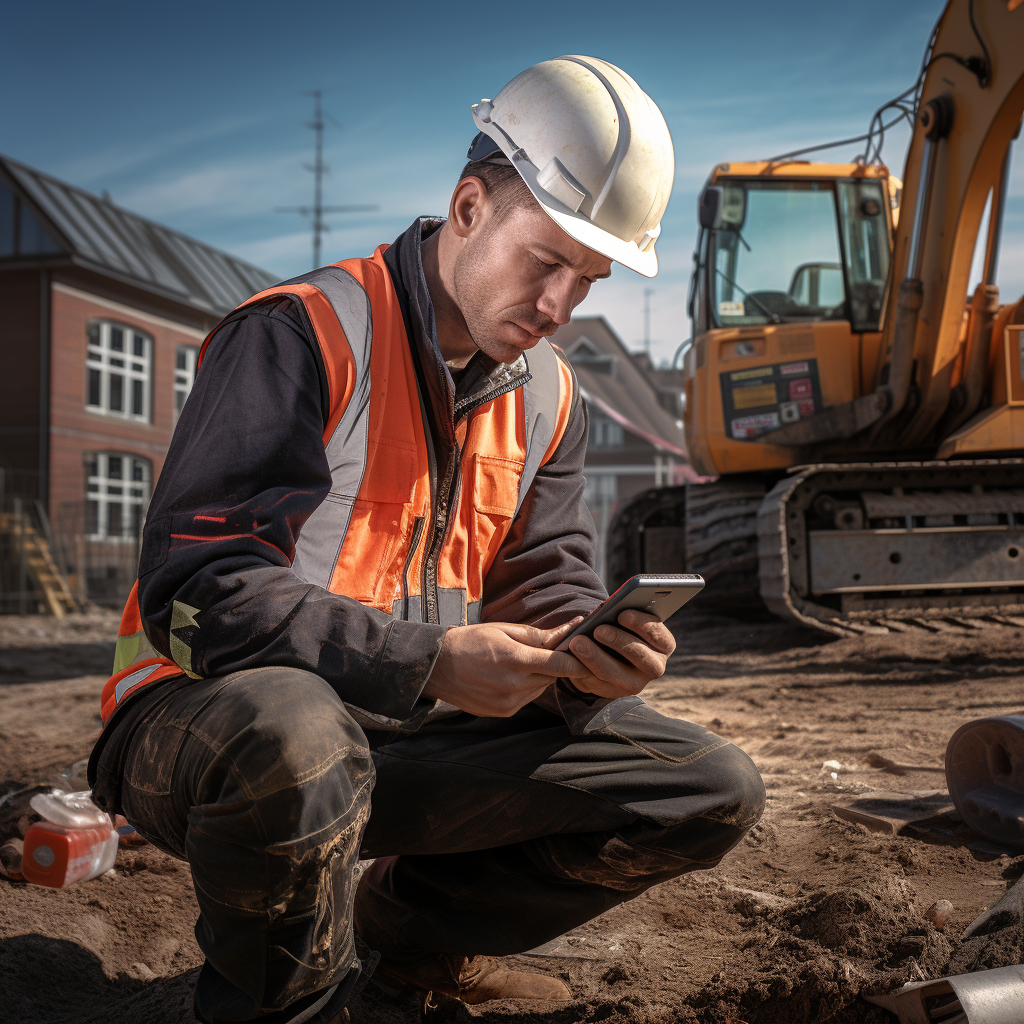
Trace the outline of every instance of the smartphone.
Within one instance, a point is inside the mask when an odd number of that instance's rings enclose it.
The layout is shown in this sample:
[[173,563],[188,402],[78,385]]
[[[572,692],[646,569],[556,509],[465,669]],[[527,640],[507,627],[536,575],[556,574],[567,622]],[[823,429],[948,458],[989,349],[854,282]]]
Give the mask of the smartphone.
[[695,574],[677,574],[669,575],[641,574],[628,580],[613,593],[572,631],[556,649],[560,651],[568,650],[569,641],[579,635],[591,636],[596,628],[603,624],[618,625],[618,615],[626,609],[638,609],[655,615],[660,621],[664,621],[700,592],[704,585],[703,577]]

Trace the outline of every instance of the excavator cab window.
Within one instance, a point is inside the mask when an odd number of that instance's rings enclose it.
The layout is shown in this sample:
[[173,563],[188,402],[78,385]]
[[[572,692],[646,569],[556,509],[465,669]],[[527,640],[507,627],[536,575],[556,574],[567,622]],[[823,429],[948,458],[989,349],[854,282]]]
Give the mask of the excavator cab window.
[[816,181],[729,181],[723,188],[721,227],[710,233],[713,311],[720,326],[728,326],[844,318],[846,314],[845,290],[842,278],[826,272],[820,280],[826,286],[812,289],[818,302],[810,304],[810,273],[804,277],[809,287],[793,292],[801,268],[833,268],[842,264],[835,194],[829,186]]
[[848,319],[855,331],[878,330],[889,257],[889,237],[881,184],[876,181],[774,181],[734,179],[723,181],[720,226],[706,232],[703,265],[709,297],[710,326],[733,326]]

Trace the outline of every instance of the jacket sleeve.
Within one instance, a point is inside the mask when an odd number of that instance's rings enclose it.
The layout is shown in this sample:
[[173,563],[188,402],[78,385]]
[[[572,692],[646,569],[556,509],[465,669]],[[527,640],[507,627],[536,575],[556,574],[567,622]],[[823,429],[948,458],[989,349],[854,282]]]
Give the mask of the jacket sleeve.
[[223,325],[214,335],[181,416],[156,487],[145,526],[139,572],[139,604],[145,631],[152,645],[195,677],[210,677],[259,666],[284,665],[313,671],[331,684],[344,701],[382,717],[402,722],[425,708],[419,696],[442,644],[444,626],[405,622],[304,581],[292,571],[296,541],[306,520],[330,491],[331,479],[323,441],[327,402],[319,354],[295,308],[289,303],[258,307]]
[[485,579],[482,620],[522,622],[545,628],[556,626],[579,614],[589,614],[607,595],[603,584],[593,568],[596,533],[593,518],[584,501],[583,467],[589,432],[589,417],[573,375],[572,407],[564,435],[549,461],[539,470]]

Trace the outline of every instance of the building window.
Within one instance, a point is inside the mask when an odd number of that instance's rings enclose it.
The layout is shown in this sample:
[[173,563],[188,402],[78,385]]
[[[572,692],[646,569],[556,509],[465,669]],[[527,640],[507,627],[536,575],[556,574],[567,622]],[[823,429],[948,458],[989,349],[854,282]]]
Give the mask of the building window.
[[56,244],[47,230],[24,202],[12,192],[6,184],[0,181],[0,258],[31,255],[48,255],[61,253],[61,247]]
[[107,415],[146,422],[150,421],[150,392],[152,345],[151,337],[125,325],[107,321],[93,321],[88,328],[87,369],[87,408]]
[[602,448],[614,448],[621,447],[623,443],[623,429],[621,425],[610,419],[596,414],[591,420],[590,429],[590,447],[595,449]]
[[193,346],[179,346],[176,351],[176,357],[174,381],[174,418],[176,423],[194,383],[197,365],[198,348]]
[[151,466],[149,460],[125,453],[100,452],[87,454],[85,462],[87,495],[86,506],[86,534],[90,540],[136,540],[140,537],[145,510],[148,504],[151,482]]
[[603,505],[614,503],[617,498],[617,486],[618,480],[617,476],[611,474],[585,475],[585,486],[584,499],[586,504],[592,509],[599,508]]

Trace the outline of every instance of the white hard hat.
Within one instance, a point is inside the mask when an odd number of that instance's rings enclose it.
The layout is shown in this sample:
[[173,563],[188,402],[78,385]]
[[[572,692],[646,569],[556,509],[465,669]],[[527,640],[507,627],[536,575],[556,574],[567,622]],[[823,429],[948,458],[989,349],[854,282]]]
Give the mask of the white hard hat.
[[522,72],[500,90],[493,100],[483,99],[471,108],[476,126],[492,143],[480,137],[470,150],[470,159],[481,159],[498,148],[512,163],[546,213],[574,239],[645,276],[655,277],[658,267],[654,246],[673,183],[674,159],[671,137],[659,108],[626,73],[604,60],[571,54],[543,62]]

